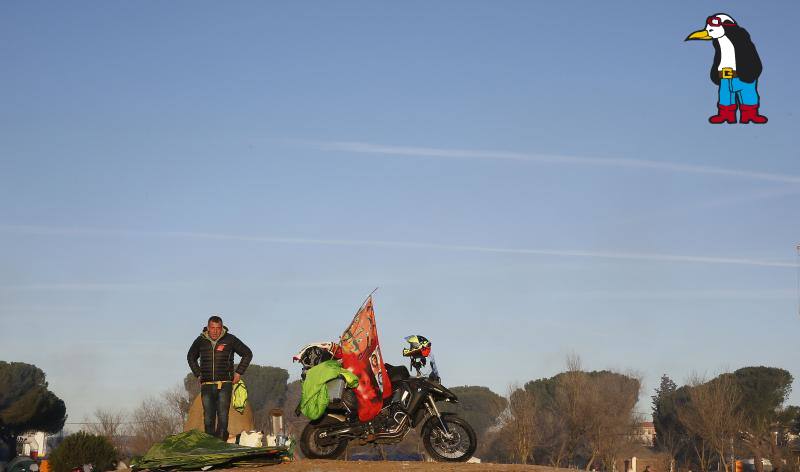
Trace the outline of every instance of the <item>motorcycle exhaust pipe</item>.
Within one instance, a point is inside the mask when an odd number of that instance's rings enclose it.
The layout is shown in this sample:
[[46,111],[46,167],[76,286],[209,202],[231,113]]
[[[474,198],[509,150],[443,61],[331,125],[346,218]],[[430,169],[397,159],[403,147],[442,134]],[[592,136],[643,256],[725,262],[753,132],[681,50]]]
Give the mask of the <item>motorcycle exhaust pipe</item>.
[[341,429],[336,429],[330,430],[322,434],[325,435],[320,437],[336,438],[343,437],[347,439],[354,439],[360,436],[363,432],[363,428],[356,428],[348,426]]

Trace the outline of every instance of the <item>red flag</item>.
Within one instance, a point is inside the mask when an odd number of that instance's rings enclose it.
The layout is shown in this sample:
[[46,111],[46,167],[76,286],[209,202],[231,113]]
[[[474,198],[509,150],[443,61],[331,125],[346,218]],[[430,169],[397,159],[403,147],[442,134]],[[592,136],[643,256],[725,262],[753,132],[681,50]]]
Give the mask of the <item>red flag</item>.
[[360,381],[356,391],[359,409],[359,419],[363,422],[371,420],[378,414],[382,407],[383,399],[390,397],[392,392],[390,380],[385,369],[379,343],[371,295],[354,317],[348,329],[341,335],[342,361],[343,366],[355,374]]

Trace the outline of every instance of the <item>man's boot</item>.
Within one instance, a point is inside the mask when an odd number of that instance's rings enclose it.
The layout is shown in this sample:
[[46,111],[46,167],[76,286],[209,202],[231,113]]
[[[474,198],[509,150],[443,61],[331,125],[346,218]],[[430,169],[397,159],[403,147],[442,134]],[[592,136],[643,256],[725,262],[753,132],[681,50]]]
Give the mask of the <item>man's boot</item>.
[[758,111],[759,105],[740,105],[741,116],[740,117],[740,123],[748,123],[752,122],[758,124],[765,124],[768,120],[766,116],[760,115],[759,116]]
[[736,114],[737,104],[731,105],[718,105],[718,114],[710,117],[709,122],[713,124],[730,123],[736,123]]

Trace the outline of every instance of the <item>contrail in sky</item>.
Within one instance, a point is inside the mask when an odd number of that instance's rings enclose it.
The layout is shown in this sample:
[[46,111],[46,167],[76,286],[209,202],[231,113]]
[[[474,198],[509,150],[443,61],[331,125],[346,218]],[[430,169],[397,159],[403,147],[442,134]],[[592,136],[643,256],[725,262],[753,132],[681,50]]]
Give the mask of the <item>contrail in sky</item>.
[[93,236],[131,236],[181,238],[249,242],[364,247],[374,247],[437,250],[485,253],[597,258],[627,260],[745,265],[752,266],[797,268],[797,263],[760,259],[651,253],[581,250],[510,248],[468,245],[377,240],[324,239],[289,237],[277,237],[195,232],[122,230],[97,228],[81,228],[11,225],[0,225],[0,232],[36,235]]
[[418,147],[384,145],[365,142],[324,142],[302,141],[304,145],[314,147],[321,150],[414,157],[424,157],[460,159],[502,160],[565,164],[574,164],[607,167],[615,167],[634,168],[698,174],[726,176],[766,181],[800,184],[800,176],[732,169],[710,166],[692,165],[649,160],[622,158],[596,158],[543,154],[534,154],[500,151]]

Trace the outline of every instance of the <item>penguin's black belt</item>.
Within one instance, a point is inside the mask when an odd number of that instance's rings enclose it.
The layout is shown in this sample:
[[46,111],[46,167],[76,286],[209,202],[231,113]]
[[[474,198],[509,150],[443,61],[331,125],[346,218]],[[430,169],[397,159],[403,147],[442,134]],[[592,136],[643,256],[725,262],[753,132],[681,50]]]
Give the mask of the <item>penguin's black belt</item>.
[[734,70],[730,68],[725,68],[719,71],[719,78],[722,79],[729,79],[738,77],[738,73]]

